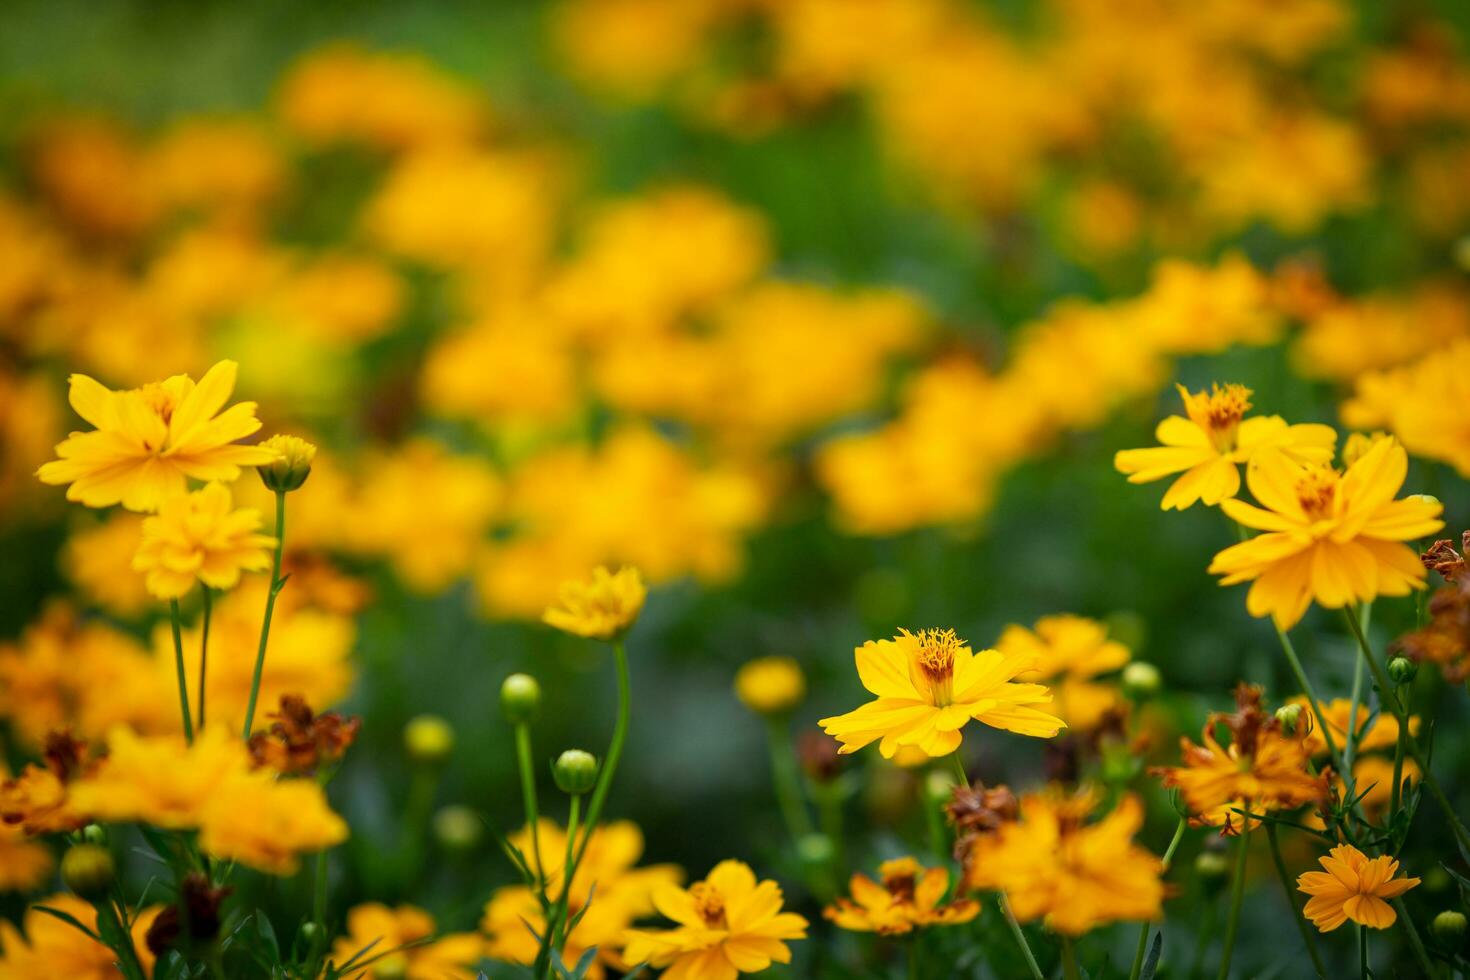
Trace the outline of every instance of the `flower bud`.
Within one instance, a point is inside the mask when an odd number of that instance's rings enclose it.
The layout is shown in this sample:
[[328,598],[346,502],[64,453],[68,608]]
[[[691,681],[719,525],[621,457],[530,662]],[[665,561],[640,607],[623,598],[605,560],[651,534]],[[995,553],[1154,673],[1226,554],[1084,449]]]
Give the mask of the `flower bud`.
[[108,840],[106,829],[102,826],[98,824],[88,824],[82,830],[82,838],[86,843],[101,846],[105,846]]
[[314,445],[298,437],[286,435],[275,435],[263,441],[260,445],[277,453],[278,458],[270,463],[259,465],[257,469],[263,483],[271,491],[281,493],[297,490],[302,486],[310,474],[312,462],[317,451]]
[[1230,874],[1230,863],[1227,855],[1218,850],[1206,849],[1197,856],[1194,865],[1194,872],[1206,889],[1212,891],[1220,887]]
[[1302,708],[1300,704],[1292,703],[1279,707],[1275,713],[1275,717],[1280,724],[1283,734],[1290,737],[1297,734],[1302,718]]
[[790,657],[758,657],[744,664],[736,674],[735,689],[738,698],[747,709],[762,715],[775,715],[787,712],[801,702],[806,692],[805,678],[797,662]]
[[414,762],[426,765],[440,764],[449,756],[454,747],[454,732],[448,722],[439,716],[426,714],[411,719],[404,729],[404,742],[407,753]]
[[1451,947],[1456,947],[1462,941],[1467,929],[1467,918],[1465,914],[1454,910],[1446,910],[1439,913],[1432,922],[1431,928],[1435,936],[1442,942]]
[[106,897],[115,879],[115,865],[111,852],[97,845],[84,843],[71,846],[62,858],[61,874],[64,883],[72,892],[89,901],[96,901]]
[[1390,678],[1395,684],[1400,685],[1412,683],[1418,672],[1418,666],[1416,662],[1409,658],[1401,656],[1396,656],[1387,663],[1387,672]]
[[830,863],[835,855],[835,847],[833,841],[827,835],[820,833],[808,833],[799,838],[796,842],[796,853],[803,865],[820,867]]
[[317,923],[308,920],[302,923],[299,932],[302,941],[310,948],[321,934],[321,928]]
[[942,803],[949,800],[957,784],[953,774],[939,769],[930,771],[924,779],[924,789],[927,796],[932,803]]
[[1160,672],[1153,664],[1135,660],[1125,666],[1121,675],[1122,688],[1128,698],[1135,701],[1144,701],[1158,694],[1162,685]]
[[464,852],[473,850],[481,841],[483,834],[482,822],[474,810],[462,805],[449,805],[438,810],[434,815],[432,821],[433,830],[439,843],[447,850]]
[[578,749],[571,749],[563,752],[554,763],[553,770],[554,781],[559,789],[572,796],[579,796],[591,790],[596,782],[599,766],[597,759],[589,753]]
[[539,684],[530,674],[516,673],[507,677],[502,684],[500,695],[502,711],[507,720],[514,725],[527,724],[535,718],[539,711],[541,692]]

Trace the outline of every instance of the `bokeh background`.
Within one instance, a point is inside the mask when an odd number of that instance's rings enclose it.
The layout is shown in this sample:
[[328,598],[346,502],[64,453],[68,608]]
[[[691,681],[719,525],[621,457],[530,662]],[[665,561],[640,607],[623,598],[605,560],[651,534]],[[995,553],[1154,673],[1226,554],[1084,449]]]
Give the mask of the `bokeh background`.
[[[814,910],[773,803],[763,727],[731,694],[735,669],[758,654],[798,658],[810,684],[792,731],[859,702],[852,646],[903,627],[951,626],[977,646],[1055,611],[1095,616],[1163,674],[1164,694],[1141,711],[1139,762],[1167,762],[1241,678],[1294,694],[1271,631],[1203,570],[1232,534],[1215,510],[1159,513],[1160,486],[1131,487],[1111,467],[1115,450],[1151,444],[1153,423],[1179,407],[1172,383],[1244,382],[1264,414],[1398,432],[1418,457],[1407,488],[1445,499],[1450,533],[1467,522],[1469,443],[1426,437],[1371,394],[1383,371],[1462,351],[1470,320],[1463,237],[1470,231],[1470,7],[1443,2],[1075,0],[566,0],[559,2],[149,4],[15,0],[0,32],[0,598],[0,689],[12,766],[29,751],[36,696],[65,689],[90,704],[121,643],[146,665],[161,611],[126,584],[127,518],[93,521],[29,475],[74,422],[63,395],[72,370],[125,387],[233,357],[267,427],[317,439],[323,454],[287,525],[304,606],[289,678],[366,723],[330,795],[355,832],[333,877],[334,907],[369,898],[424,904],[447,929],[471,928],[509,867],[488,838],[467,856],[403,836],[412,774],[400,744],[404,722],[427,711],[449,719],[459,743],[433,804],[468,804],[501,830],[519,822],[512,753],[495,692],[511,670],[535,673],[547,691],[537,753],[604,746],[615,706],[607,654],[534,623],[558,582],[600,562],[637,562],[657,586],[632,641],[633,732],[609,811],[640,823],[651,859],[701,871],[735,855],[784,880],[804,911]],[[919,777],[862,757],[847,808],[852,866],[925,844],[914,806]],[[1246,915],[1240,974],[1293,976],[1294,933],[1264,866]],[[1336,617],[1317,611],[1294,634],[1319,689],[1346,696],[1353,650]],[[988,733],[966,741],[979,776],[1027,787],[1045,778],[1040,746]],[[1425,825],[1405,861],[1427,884],[1407,899],[1423,915],[1453,903],[1447,837]],[[1185,869],[1164,930],[1167,961],[1186,962],[1210,897]],[[858,976],[853,941],[818,929],[791,975]],[[1449,732],[1466,722],[1464,688],[1426,679],[1424,713]],[[244,883],[284,924],[305,909],[304,885]],[[1143,842],[1161,852],[1176,819],[1165,797],[1139,774],[1151,811]],[[1466,748],[1441,738],[1435,761],[1465,802]],[[1410,626],[1412,603],[1385,603],[1373,616],[1380,642]],[[108,533],[113,565],[76,559],[80,535]],[[1114,964],[1131,953],[1132,928],[1116,930]],[[1206,843],[1203,831],[1185,841],[1179,869]],[[1436,402],[1454,430],[1465,402]]]

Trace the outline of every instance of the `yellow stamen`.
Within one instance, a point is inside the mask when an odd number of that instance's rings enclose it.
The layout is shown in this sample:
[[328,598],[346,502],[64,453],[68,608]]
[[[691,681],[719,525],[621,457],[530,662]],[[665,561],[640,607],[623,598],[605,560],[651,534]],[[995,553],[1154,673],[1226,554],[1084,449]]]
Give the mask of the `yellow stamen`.
[[690,887],[690,894],[694,901],[696,910],[707,927],[713,929],[727,929],[724,900],[718,889],[706,882],[699,882]]
[[1236,440],[1239,423],[1251,406],[1251,390],[1242,385],[1232,383],[1224,385],[1213,384],[1211,392],[1190,393],[1181,388],[1186,410],[1191,420],[1209,433],[1216,448],[1223,453],[1233,451],[1236,447]]
[[1313,520],[1319,520],[1331,516],[1335,499],[1335,494],[1339,480],[1339,474],[1333,469],[1326,467],[1312,467],[1305,470],[1296,485],[1296,492],[1299,503],[1308,517]]
[[957,651],[964,643],[952,629],[923,629],[912,635],[916,642],[911,665],[911,678],[916,688],[930,692],[934,706],[943,707],[953,702],[953,674]]

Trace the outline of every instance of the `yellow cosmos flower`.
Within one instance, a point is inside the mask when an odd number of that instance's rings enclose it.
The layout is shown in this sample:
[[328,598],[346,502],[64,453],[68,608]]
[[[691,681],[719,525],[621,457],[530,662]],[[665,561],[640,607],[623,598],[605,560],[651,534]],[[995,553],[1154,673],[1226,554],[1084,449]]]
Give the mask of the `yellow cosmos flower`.
[[948,890],[950,875],[945,868],[924,868],[910,856],[885,862],[878,868],[881,884],[861,873],[852,875],[849,885],[851,898],[839,897],[834,904],[824,909],[824,916],[841,928],[890,935],[906,933],[925,926],[960,924],[974,919],[980,910],[979,902],[969,899],[957,899],[947,904],[940,904]]
[[[23,921],[23,932],[8,920],[0,920],[0,976],[17,980],[43,980],[63,977],[67,980],[116,980],[121,974],[116,965],[117,956],[113,951],[70,924],[32,907],[26,911]],[[145,974],[152,975],[154,957],[144,939],[162,907],[153,907],[141,911],[133,920],[130,930],[134,948]],[[57,894],[35,903],[66,913],[94,932],[97,926],[96,911],[90,904],[71,894]]]
[[1297,623],[1313,600],[1330,609],[1383,596],[1401,596],[1423,586],[1425,571],[1414,550],[1400,542],[1428,537],[1442,528],[1440,503],[1421,499],[1394,500],[1407,475],[1407,454],[1395,440],[1383,440],[1342,473],[1324,465],[1302,465],[1279,452],[1263,452],[1253,460],[1246,479],[1259,507],[1235,499],[1221,504],[1226,514],[1241,524],[1266,532],[1218,553],[1208,571],[1223,576],[1222,586],[1254,581],[1247,597],[1247,610],[1255,617],[1271,616],[1283,631]]
[[[1367,706],[1359,704],[1355,724],[1360,730],[1356,751],[1360,753],[1393,746],[1397,743],[1399,728],[1398,720],[1390,714],[1379,714],[1371,724],[1367,724],[1371,712]],[[1339,747],[1346,745],[1351,703],[1347,698],[1337,698],[1320,704],[1335,745]],[[1304,735],[1305,746],[1312,756],[1324,755],[1328,750],[1327,742],[1319,728],[1315,726],[1316,719],[1305,696],[1297,696],[1287,702],[1301,706],[1303,721],[1312,726]],[[1419,727],[1419,717],[1413,716],[1410,720],[1410,734],[1417,734]]]
[[797,662],[790,657],[760,657],[747,662],[738,671],[735,682],[735,690],[738,698],[748,709],[758,714],[769,715],[787,712],[801,702],[806,692],[805,678]]
[[901,746],[917,746],[933,758],[953,753],[962,742],[961,728],[972,719],[999,729],[1039,737],[1053,737],[1065,725],[1060,719],[1031,706],[1051,704],[1052,695],[1044,685],[1014,683],[1012,678],[1035,668],[1034,658],[987,649],[976,654],[951,630],[927,629],[914,633],[904,630],[891,640],[869,641],[854,651],[861,683],[876,699],[847,714],[821,719],[818,724],[842,743],[841,753],[851,753],[881,738],[879,749],[884,758],[892,758]]
[[349,836],[346,822],[329,808],[322,785],[311,779],[277,779],[272,770],[245,774],[240,772],[222,782],[211,796],[201,816],[200,849],[218,859],[236,861],[261,871],[282,876],[293,875],[299,868],[299,854],[321,851],[341,843]]
[[1237,495],[1241,484],[1237,464],[1248,462],[1263,448],[1276,447],[1301,462],[1329,462],[1337,435],[1329,426],[1314,424],[1289,425],[1278,416],[1243,417],[1250,408],[1251,390],[1239,384],[1214,385],[1210,392],[1191,393],[1181,385],[1177,386],[1188,416],[1167,416],[1156,429],[1160,447],[1118,451],[1114,466],[1133,483],[1151,482],[1176,473],[1182,473],[1165,494],[1161,509],[1185,509],[1200,501],[1210,506]]
[[599,565],[593,572],[590,580],[564,582],[560,589],[560,605],[548,608],[543,615],[543,622],[567,633],[595,639],[615,640],[627,631],[637,619],[646,597],[646,588],[637,568],[625,567],[614,573]]
[[1349,920],[1374,929],[1386,929],[1393,925],[1397,917],[1389,902],[1420,884],[1420,878],[1395,878],[1400,863],[1386,855],[1370,859],[1352,845],[1339,845],[1319,860],[1325,872],[1314,871],[1302,873],[1297,879],[1298,889],[1311,897],[1304,908],[1305,914],[1323,933],[1333,931]]
[[752,973],[767,969],[773,962],[790,963],[791,955],[787,941],[806,938],[807,920],[798,914],[782,912],[783,896],[779,885],[769,880],[758,882],[752,870],[743,862],[728,860],[717,865],[705,879],[685,889],[669,886],[654,891],[653,901],[659,912],[679,924],[675,929],[660,931],[628,930],[624,958],[631,963],[647,962],[658,968],[667,968],[666,977],[682,980],[733,980],[739,973]]
[[[474,980],[478,972],[474,967],[483,956],[483,940],[474,933],[446,934],[431,942],[425,942],[436,934],[435,920],[423,909],[407,905],[394,908],[378,903],[367,903],[353,907],[347,914],[347,934],[335,940],[329,963],[344,964],[356,957],[355,965],[341,974],[345,980],[366,980],[373,977],[401,976],[411,980]],[[370,946],[363,956],[356,955]]]
[[90,507],[105,507],[121,503],[127,510],[153,512],[167,499],[185,491],[188,479],[229,481],[238,477],[240,467],[271,463],[277,456],[272,450],[234,444],[260,429],[254,402],[241,402],[221,412],[234,389],[237,367],[234,361],[220,361],[196,383],[183,374],[133,390],[111,391],[88,376],[77,374],[70,378],[70,403],[77,414],[95,427],[93,432],[74,432],[55,448],[59,458],[40,467],[37,474],[43,482],[54,485],[69,484],[67,498]]
[[1015,624],[1007,627],[995,645],[1004,655],[1035,660],[1035,668],[1018,676],[1023,680],[1042,682],[1049,686],[1054,694],[1056,711],[1070,729],[1088,731],[1096,727],[1106,714],[1122,702],[1116,686],[1095,681],[1098,676],[1122,668],[1132,656],[1126,646],[1108,638],[1106,627],[1097,621],[1074,615],[1052,615],[1038,620],[1032,630]]
[[180,735],[141,736],[123,727],[113,731],[108,740],[109,754],[96,770],[71,784],[69,794],[72,808],[101,822],[145,822],[161,828],[178,830],[197,827],[215,794],[228,779],[250,769],[250,759],[243,742],[223,726],[213,725],[198,733],[192,746]]
[[967,855],[967,886],[1004,892],[1020,922],[1042,919],[1050,929],[1075,937],[1112,921],[1153,919],[1159,916],[1164,892],[1161,861],[1131,840],[1143,823],[1143,808],[1135,796],[1125,796],[1109,814],[1090,826],[1084,822],[1099,802],[1096,794],[1085,792],[1071,799],[1055,791],[1023,797],[1020,821],[1003,823],[993,833],[978,835]]
[[211,483],[198,491],[169,498],[161,505],[158,514],[143,520],[143,538],[133,561],[134,569],[145,573],[147,590],[157,598],[174,599],[187,594],[197,582],[216,589],[230,589],[238,583],[242,572],[269,569],[276,538],[258,533],[262,521],[259,512],[249,508],[233,509],[230,491],[219,483]]

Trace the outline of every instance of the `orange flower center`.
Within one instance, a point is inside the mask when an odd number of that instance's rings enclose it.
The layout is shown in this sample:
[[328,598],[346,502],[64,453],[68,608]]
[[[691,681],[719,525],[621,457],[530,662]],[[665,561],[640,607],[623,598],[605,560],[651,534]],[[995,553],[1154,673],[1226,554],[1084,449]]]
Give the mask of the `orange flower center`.
[[953,702],[953,674],[957,651],[963,644],[952,629],[924,629],[913,636],[917,642],[913,655],[911,675],[916,688],[929,690],[934,705],[942,707]]
[[914,897],[916,884],[915,874],[910,873],[885,876],[883,882],[883,886],[892,896],[895,902],[906,904],[912,903]]
[[163,386],[157,383],[150,383],[136,390],[142,401],[166,423],[170,422],[172,413],[176,407],[172,396]]
[[1235,450],[1238,425],[1245,414],[1251,407],[1251,390],[1240,384],[1214,384],[1210,393],[1187,394],[1185,398],[1188,414],[1193,421],[1208,432],[1217,450],[1223,453]]
[[1298,480],[1296,487],[1297,498],[1303,510],[1310,520],[1319,520],[1331,516],[1339,477],[1336,471],[1326,467],[1314,467],[1306,470]]
[[694,902],[695,908],[706,927],[713,929],[728,929],[723,898],[717,888],[706,882],[698,882],[689,889]]

